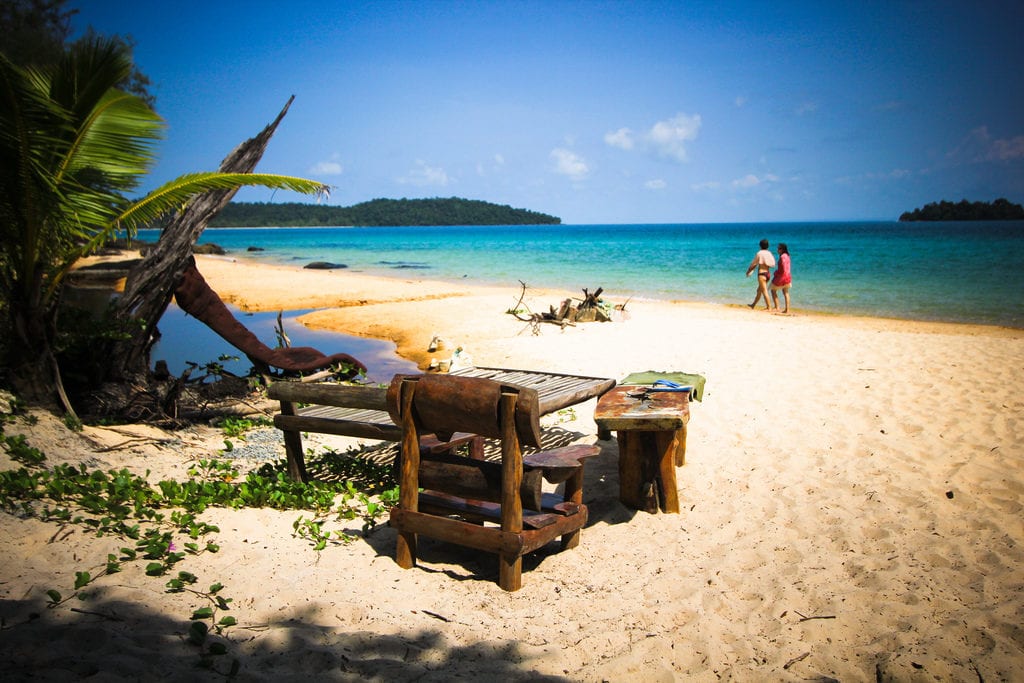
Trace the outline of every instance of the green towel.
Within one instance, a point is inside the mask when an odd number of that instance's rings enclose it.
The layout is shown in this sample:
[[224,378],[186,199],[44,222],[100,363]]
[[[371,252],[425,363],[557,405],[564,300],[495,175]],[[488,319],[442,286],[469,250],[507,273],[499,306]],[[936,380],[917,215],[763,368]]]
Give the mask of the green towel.
[[692,385],[691,400],[702,401],[706,380],[703,375],[679,372],[651,371],[632,373],[620,381],[619,385],[652,385],[656,380],[663,379],[683,385]]

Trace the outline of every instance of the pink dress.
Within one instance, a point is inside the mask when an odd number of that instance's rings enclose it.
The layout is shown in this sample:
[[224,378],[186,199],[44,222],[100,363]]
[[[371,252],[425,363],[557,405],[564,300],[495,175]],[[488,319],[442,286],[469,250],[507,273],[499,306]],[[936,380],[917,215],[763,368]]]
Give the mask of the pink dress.
[[781,286],[790,285],[792,280],[790,266],[790,258],[788,254],[781,254],[778,260],[778,267],[773,275],[772,285],[777,286]]

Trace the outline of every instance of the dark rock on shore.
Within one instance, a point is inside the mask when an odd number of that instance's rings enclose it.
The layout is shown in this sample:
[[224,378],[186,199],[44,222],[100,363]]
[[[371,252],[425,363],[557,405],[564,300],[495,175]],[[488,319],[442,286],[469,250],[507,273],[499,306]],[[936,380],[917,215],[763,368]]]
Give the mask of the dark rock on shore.
[[225,255],[226,251],[221,247],[213,243],[207,243],[205,244],[197,244],[193,246],[193,253],[200,254]]
[[316,269],[321,270],[342,269],[347,268],[348,265],[322,261],[315,261],[309,263],[304,266],[305,269]]
[[247,247],[247,252],[257,252],[264,251],[264,248],[255,246],[251,246]]

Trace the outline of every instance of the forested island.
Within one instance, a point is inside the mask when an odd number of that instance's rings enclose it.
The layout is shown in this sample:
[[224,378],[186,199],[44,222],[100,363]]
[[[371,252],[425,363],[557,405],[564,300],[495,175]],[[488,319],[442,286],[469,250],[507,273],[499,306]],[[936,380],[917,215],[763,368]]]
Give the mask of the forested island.
[[561,224],[560,218],[533,211],[481,201],[454,197],[425,199],[376,199],[346,207],[339,207],[300,203],[257,203],[231,202],[209,223],[210,227],[296,227],[319,226],[404,226]]
[[992,202],[969,202],[965,199],[957,203],[944,201],[928,204],[921,208],[909,212],[905,212],[898,218],[901,222],[924,221],[976,221],[999,220],[1024,220],[1024,207],[1010,202],[1003,197]]

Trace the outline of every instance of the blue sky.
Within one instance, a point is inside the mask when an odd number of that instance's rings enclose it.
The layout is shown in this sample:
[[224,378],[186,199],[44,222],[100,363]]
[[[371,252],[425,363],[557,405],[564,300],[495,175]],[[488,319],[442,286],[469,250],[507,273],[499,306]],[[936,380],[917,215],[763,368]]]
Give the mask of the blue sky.
[[[901,212],[941,199],[991,200],[1002,197],[1024,204],[1024,2],[1010,1],[818,2],[423,2],[71,0],[75,29],[132,35],[137,64],[150,78],[167,129],[150,187],[187,172],[215,169],[231,149],[273,119],[291,94],[297,97],[258,170],[314,178],[335,186],[329,204],[348,205],[380,197],[466,197],[554,214],[567,223],[646,223],[896,219]],[[237,198],[246,201],[307,201],[299,195],[244,189]]]

